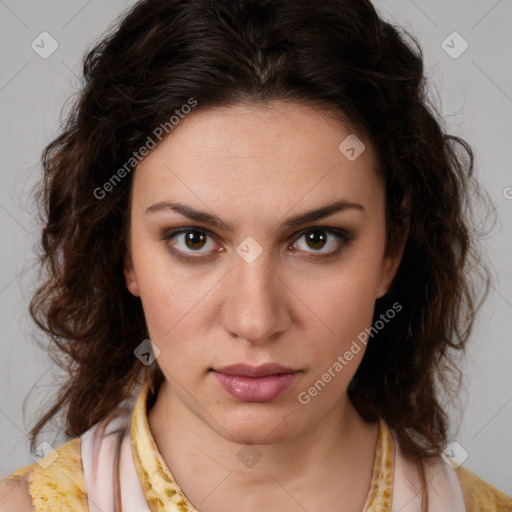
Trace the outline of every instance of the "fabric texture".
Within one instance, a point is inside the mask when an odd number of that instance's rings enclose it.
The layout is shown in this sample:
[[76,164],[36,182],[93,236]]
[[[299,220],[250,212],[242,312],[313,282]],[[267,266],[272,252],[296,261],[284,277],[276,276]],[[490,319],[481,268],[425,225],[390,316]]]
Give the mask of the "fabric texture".
[[[154,398],[154,384],[148,381],[139,394],[133,408],[122,407],[108,424],[101,422],[92,427],[80,437],[65,443],[38,462],[14,471],[8,478],[15,479],[28,478],[30,494],[35,512],[122,512],[199,512],[188,500],[174,479],[157,447],[149,427],[147,412],[148,398]],[[362,512],[421,512],[421,489],[417,469],[404,455],[389,426],[380,417],[378,439],[372,477],[367,498]],[[440,459],[426,469],[429,484],[430,512],[512,512],[512,499],[461,466],[455,469]],[[122,507],[114,509],[116,494]],[[116,463],[119,468],[119,479],[115,473]]]
[[80,450],[81,438],[76,438],[60,446],[37,462],[14,471],[9,477],[15,480],[21,478],[28,477],[30,494],[35,512],[44,511],[87,511],[86,490],[81,464]]

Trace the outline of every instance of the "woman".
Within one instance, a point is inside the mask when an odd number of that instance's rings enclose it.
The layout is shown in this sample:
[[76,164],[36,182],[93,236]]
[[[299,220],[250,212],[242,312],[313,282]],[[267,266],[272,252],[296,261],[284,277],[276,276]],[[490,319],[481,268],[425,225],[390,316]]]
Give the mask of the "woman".
[[446,134],[426,100],[421,52],[363,0],[208,0],[147,0],[137,3],[113,32],[88,53],[84,67],[86,83],[63,133],[45,149],[41,201],[46,213],[41,263],[50,273],[31,301],[30,314],[54,343],[56,360],[70,373],[57,401],[32,429],[32,449],[36,448],[43,427],[58,413],[65,412],[65,431],[72,439],[32,465],[14,471],[3,484],[0,510],[231,511],[239,510],[452,511],[512,510],[512,499],[458,464],[453,447],[448,450],[448,421],[440,393],[456,394],[456,352],[465,350],[477,305],[472,279],[488,275],[479,258],[474,228],[463,204],[474,188],[472,150],[463,140]]

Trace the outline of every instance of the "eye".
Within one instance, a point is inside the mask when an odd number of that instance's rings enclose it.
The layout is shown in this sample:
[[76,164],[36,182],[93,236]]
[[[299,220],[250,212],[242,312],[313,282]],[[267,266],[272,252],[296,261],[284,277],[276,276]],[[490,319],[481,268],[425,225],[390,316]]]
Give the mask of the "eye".
[[[198,228],[182,228],[163,234],[162,239],[172,256],[183,262],[194,262],[200,260],[204,260],[207,255],[225,250],[213,241],[213,234],[207,230]],[[343,229],[328,227],[314,227],[302,232],[293,244],[288,247],[307,253],[317,253],[323,257],[335,256],[348,244],[352,241],[352,235]]]
[[[172,255],[183,261],[191,261],[200,256],[188,256],[186,255],[196,253],[199,255],[204,255],[215,251],[216,244],[213,241],[210,233],[206,230],[194,228],[183,228],[165,234],[163,238],[166,242],[166,244]],[[223,250],[220,247],[218,251]]]
[[[352,239],[348,232],[342,229],[332,228],[316,227],[303,232],[302,234],[292,246],[293,248],[297,248],[302,251],[330,255],[338,254],[344,246],[349,243]],[[301,243],[302,239],[305,242]]]

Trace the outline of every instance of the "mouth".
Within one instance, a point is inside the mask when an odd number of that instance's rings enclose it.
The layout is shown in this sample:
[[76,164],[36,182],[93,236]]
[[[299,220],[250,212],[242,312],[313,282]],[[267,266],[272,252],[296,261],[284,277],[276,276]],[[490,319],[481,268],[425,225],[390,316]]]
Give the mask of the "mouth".
[[275,363],[269,363],[258,366],[253,366],[243,363],[236,364],[210,369],[215,379],[230,396],[241,402],[255,402],[259,403],[271,401],[276,398],[292,385],[300,375],[301,371]]
[[292,374],[297,372],[298,370],[275,363],[271,362],[257,366],[253,366],[245,363],[239,363],[210,369],[213,371],[227,375],[251,377],[265,377],[273,375],[286,374]]

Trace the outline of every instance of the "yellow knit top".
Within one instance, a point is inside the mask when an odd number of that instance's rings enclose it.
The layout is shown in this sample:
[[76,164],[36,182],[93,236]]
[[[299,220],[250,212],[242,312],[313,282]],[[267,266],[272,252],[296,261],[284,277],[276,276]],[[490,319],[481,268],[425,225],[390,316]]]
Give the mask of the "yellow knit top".
[[[19,469],[10,474],[8,478],[15,480],[26,479],[33,506],[35,512],[48,512],[52,511],[69,512],[88,512],[85,484],[82,469],[80,451],[81,438],[76,438],[57,448],[38,462]],[[144,386],[136,401],[131,420],[131,442],[134,463],[145,499],[151,512],[198,512],[182,492],[160,454],[150,430],[147,414],[148,395],[154,392],[153,385],[149,380]],[[369,492],[363,512],[391,512],[391,504],[393,492],[394,458],[394,441],[389,428],[383,420],[379,418],[379,433],[372,477]],[[463,492],[467,512],[512,512],[512,499],[465,468],[459,466],[456,470]]]

